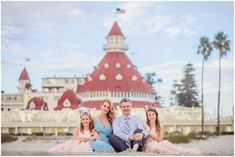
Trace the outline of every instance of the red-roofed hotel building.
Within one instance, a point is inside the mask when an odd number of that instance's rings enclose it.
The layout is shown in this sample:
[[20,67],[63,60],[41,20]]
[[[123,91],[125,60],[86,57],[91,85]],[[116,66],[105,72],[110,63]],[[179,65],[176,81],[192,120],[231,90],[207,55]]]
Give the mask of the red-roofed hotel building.
[[94,108],[99,108],[100,104],[103,99],[108,98],[112,100],[114,104],[118,104],[122,98],[126,97],[131,99],[134,107],[142,107],[151,105],[151,106],[155,105],[155,98],[156,94],[151,87],[141,75],[138,71],[136,67],[130,60],[124,52],[129,48],[125,43],[125,37],[122,32],[117,23],[115,21],[106,39],[106,43],[104,44],[103,48],[106,52],[105,56],[95,68],[93,72],[86,77],[83,85],[79,87],[77,91],[78,97],[82,99],[82,106]]

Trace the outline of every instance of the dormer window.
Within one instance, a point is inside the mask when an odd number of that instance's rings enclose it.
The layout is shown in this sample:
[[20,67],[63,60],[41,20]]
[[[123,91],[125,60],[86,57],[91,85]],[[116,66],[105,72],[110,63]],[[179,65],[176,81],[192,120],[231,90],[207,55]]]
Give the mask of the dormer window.
[[115,78],[117,80],[122,80],[123,78],[123,76],[119,73],[118,73]]
[[106,62],[104,65],[105,68],[108,68],[109,66],[108,62],[107,64]]
[[121,65],[118,61],[115,65],[116,68],[120,68],[121,66]]
[[99,80],[105,80],[106,78],[104,74],[102,74],[99,76]]
[[133,75],[132,77],[132,81],[137,81],[137,79],[138,79],[136,75]]
[[131,64],[127,64],[126,68],[127,67],[129,70],[131,68]]

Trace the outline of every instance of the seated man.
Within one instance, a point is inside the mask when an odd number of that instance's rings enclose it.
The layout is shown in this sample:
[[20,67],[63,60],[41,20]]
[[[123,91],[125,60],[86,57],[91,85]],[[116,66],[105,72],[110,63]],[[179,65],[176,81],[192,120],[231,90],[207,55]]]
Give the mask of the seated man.
[[111,145],[112,145],[116,152],[120,152],[124,151],[128,149],[131,151],[142,151],[143,147],[143,139],[147,136],[147,132],[145,131],[144,126],[142,122],[138,117],[131,115],[131,112],[132,104],[130,100],[126,98],[123,98],[120,103],[120,107],[122,111],[123,116],[121,116],[115,119],[112,125],[113,127],[113,134],[109,137],[109,141]]

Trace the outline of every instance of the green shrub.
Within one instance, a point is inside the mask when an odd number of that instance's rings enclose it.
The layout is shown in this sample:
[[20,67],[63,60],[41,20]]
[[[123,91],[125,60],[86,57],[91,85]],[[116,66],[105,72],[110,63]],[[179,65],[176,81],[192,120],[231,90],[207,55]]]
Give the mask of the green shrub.
[[27,133],[18,133],[17,136],[29,136],[29,134]]
[[66,132],[67,137],[68,136],[72,136],[72,133],[68,132]]
[[66,132],[58,132],[58,136],[66,136]]
[[178,131],[176,131],[168,133],[168,135],[182,135],[182,133]]
[[43,132],[35,132],[30,135],[37,136],[43,136]]
[[5,133],[1,133],[1,143],[14,141],[18,140],[18,137],[15,137]]
[[232,132],[222,132],[222,135],[234,135],[234,131],[230,131]]
[[188,136],[190,139],[199,140],[207,139],[206,138],[206,137],[200,134],[199,134],[192,132],[193,133],[189,133]]
[[172,143],[189,143],[190,142],[190,138],[188,136],[182,135],[169,135],[166,139]]
[[55,133],[45,133],[45,136],[51,136],[55,135]]
[[203,131],[205,132],[200,131],[199,134],[201,135],[205,135],[207,137],[215,135],[215,133],[212,133],[208,131]]

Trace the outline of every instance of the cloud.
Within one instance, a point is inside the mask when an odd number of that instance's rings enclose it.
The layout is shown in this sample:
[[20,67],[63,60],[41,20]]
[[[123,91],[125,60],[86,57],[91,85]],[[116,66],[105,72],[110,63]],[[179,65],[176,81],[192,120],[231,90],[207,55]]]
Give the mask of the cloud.
[[17,60],[10,60],[2,59],[1,62],[2,65],[5,65],[3,64],[8,65],[22,65],[25,63],[23,61]]
[[[158,33],[162,32],[163,33],[168,37],[172,38],[176,37],[180,35],[189,37],[190,36],[196,35],[198,33],[196,29],[197,25],[197,18],[196,16],[191,14],[183,15],[176,15],[168,13],[165,13],[165,10],[164,5],[161,4],[159,8],[158,3],[154,2],[127,2],[122,5],[119,7],[126,10],[125,14],[116,15],[119,23],[122,27],[122,30],[127,34],[131,34],[138,33],[138,35],[147,33],[150,34]],[[106,29],[110,28],[114,19],[112,16],[110,16],[105,18],[103,23],[102,24]],[[145,30],[147,31],[142,31]]]
[[180,34],[181,33],[181,29],[176,27],[169,27],[165,29],[165,33],[166,33],[168,37],[174,37]]
[[208,13],[206,14],[202,14],[201,17],[205,18],[216,17],[216,14],[214,13]]
[[150,33],[156,33],[160,31],[164,30],[165,27],[169,24],[170,24],[173,17],[172,16],[164,15],[156,15],[152,17],[151,17],[146,24],[147,29],[146,31]]
[[79,9],[75,9],[75,10],[70,11],[67,13],[69,16],[76,17],[80,17],[85,15],[84,11],[83,11]]
[[[161,85],[160,91],[160,95],[165,98],[165,103],[169,105],[169,101],[168,99],[170,94],[170,90],[172,89],[173,80],[177,80],[179,83],[183,77],[183,68],[188,62],[180,60],[174,60],[158,65],[148,66],[140,68],[141,73],[144,74],[148,72],[155,72],[157,76],[157,78],[161,78],[163,81]],[[207,95],[212,95],[217,96],[218,90],[218,61],[213,61],[205,64],[204,75],[204,94]],[[231,58],[230,59],[226,59],[222,60],[222,64],[221,69],[222,73],[221,88],[221,92],[224,93],[228,92],[229,93],[234,92],[234,60],[235,59]],[[201,62],[194,62],[196,63],[192,63],[195,69],[194,74],[195,74],[195,78],[198,88],[198,92],[200,92],[201,70]],[[155,88],[158,89],[158,85],[155,85]],[[207,98],[204,98],[208,100],[205,101],[209,101]]]

